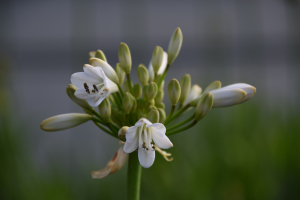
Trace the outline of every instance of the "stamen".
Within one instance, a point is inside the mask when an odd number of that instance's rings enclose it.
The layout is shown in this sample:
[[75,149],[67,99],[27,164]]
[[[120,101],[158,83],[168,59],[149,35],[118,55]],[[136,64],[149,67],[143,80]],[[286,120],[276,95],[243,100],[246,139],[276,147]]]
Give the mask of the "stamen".
[[85,89],[89,89],[88,85],[86,84],[88,83],[84,83],[84,87]]
[[86,91],[89,95],[90,93],[90,92],[88,88],[87,87]]
[[98,89],[95,84],[93,86],[94,90],[98,92]]
[[93,93],[95,93],[95,90],[92,90]]

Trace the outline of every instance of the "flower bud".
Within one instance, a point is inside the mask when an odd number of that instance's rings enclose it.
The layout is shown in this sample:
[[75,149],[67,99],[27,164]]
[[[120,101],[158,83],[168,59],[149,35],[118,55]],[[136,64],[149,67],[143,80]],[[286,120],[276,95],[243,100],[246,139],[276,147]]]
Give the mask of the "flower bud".
[[94,58],[95,56],[96,51],[95,53],[95,51],[91,51],[90,53],[89,51],[89,58]]
[[126,116],[124,112],[120,111],[119,111],[118,115],[119,121],[120,119],[121,124],[125,123],[126,119]]
[[141,82],[143,86],[147,85],[149,80],[149,76],[148,72],[146,68],[143,64],[140,64],[138,67],[137,72],[139,81]]
[[137,107],[141,109],[143,109],[147,107],[147,101],[143,99],[139,98],[141,99],[137,99]]
[[[126,81],[122,86],[123,91],[126,92],[130,93],[129,87],[128,86],[128,82]],[[132,86],[132,83],[131,84]]]
[[125,77],[125,73],[120,66],[118,62],[116,65],[116,66],[115,70],[119,80],[119,85],[122,85]]
[[158,89],[157,84],[154,82],[152,82],[148,84],[146,91],[146,97],[148,101],[153,100],[155,97],[157,93]]
[[175,79],[173,79],[169,82],[168,87],[168,95],[172,105],[175,106],[177,103],[180,97],[181,93],[181,88],[179,82]]
[[157,93],[156,97],[155,98],[155,104],[157,104],[163,101],[164,95],[164,91],[163,90],[159,90]]
[[94,111],[94,109],[89,105],[87,101],[82,99],[78,99],[74,94],[77,89],[73,84],[69,84],[67,88],[66,87],[66,92],[70,99],[76,103],[78,105],[84,109],[88,111]]
[[166,116],[165,110],[161,108],[158,108],[159,116],[159,123],[163,123],[162,124],[165,122]]
[[146,117],[142,110],[141,109],[137,109],[137,115],[138,119],[145,118]]
[[154,106],[149,106],[147,110],[148,112],[148,113],[152,110],[156,110],[158,109]]
[[111,120],[119,126],[121,126],[121,123],[118,115],[119,111],[117,107],[112,106],[111,109]]
[[121,67],[126,74],[129,74],[131,71],[131,67],[132,63],[131,58],[131,54],[129,48],[125,43],[121,43],[119,47],[118,55],[119,57],[119,62]]
[[180,105],[181,103],[182,105],[187,98],[190,92],[191,84],[191,78],[189,74],[187,74],[183,76],[180,81],[181,93],[179,101]]
[[98,107],[100,115],[103,119],[105,122],[109,122],[111,114],[111,106],[109,101],[108,98],[105,98],[100,104]]
[[195,115],[195,119],[196,121],[200,121],[203,117],[205,117],[208,112],[209,112],[212,107],[213,103],[213,95],[210,93],[207,93],[203,94],[198,103],[196,108]]
[[222,85],[220,81],[215,81],[213,82],[209,85],[207,86],[203,93],[209,92],[213,90],[221,88],[221,84]]
[[133,85],[133,96],[137,99],[141,97],[142,93],[142,86],[141,88],[140,84],[136,83]]
[[[159,90],[164,90],[164,85],[165,81],[163,80],[159,88]],[[159,79],[158,78],[158,80],[159,80]]]
[[163,102],[159,102],[161,103],[156,104],[157,109],[158,108],[165,109],[165,104]]
[[126,140],[126,133],[129,128],[128,126],[123,126],[118,132],[118,137],[120,140],[125,142]]
[[117,84],[119,83],[119,80],[117,75],[114,69],[106,62],[98,58],[90,58],[90,65],[91,65],[95,67],[101,67],[101,68],[107,77],[112,81]]
[[229,85],[222,88],[220,89],[240,89],[244,90],[247,94],[246,97],[239,103],[242,103],[252,98],[256,92],[256,88],[248,84],[242,83],[237,83],[235,84]]
[[151,110],[147,115],[147,119],[151,121],[153,123],[158,123],[159,121],[159,112],[156,110]]
[[192,86],[189,94],[183,105],[184,106],[190,103],[192,103],[190,102],[200,96],[202,92],[202,88],[196,84]]
[[162,48],[158,46],[156,46],[153,52],[152,59],[152,64],[154,73],[157,73],[159,70],[162,64],[163,60],[164,52]]
[[180,28],[178,27],[173,33],[173,35],[171,37],[168,48],[168,63],[169,65],[172,64],[178,55],[181,48],[182,43],[183,39],[182,33]]
[[68,114],[64,114],[51,117],[45,120],[40,124],[40,128],[45,131],[49,131],[50,132],[63,130],[71,128],[77,126],[90,120],[94,117],[92,116],[87,114],[75,113],[70,113]]
[[247,94],[244,90],[240,89],[235,89],[227,88],[229,89],[223,88],[225,89],[221,88],[222,89],[212,90],[210,93],[214,96],[213,107],[213,108],[217,108],[230,106],[238,104],[242,102],[244,102],[243,101],[247,95]]
[[133,104],[133,98],[131,94],[127,92],[126,92],[123,98],[122,103],[124,110],[125,114],[129,114],[132,108]]
[[104,61],[107,62],[107,60],[105,54],[104,55],[103,51],[99,50],[97,50],[95,54],[95,57]]
[[136,113],[137,105],[137,100],[133,97],[132,96],[133,103],[131,111],[132,113]]

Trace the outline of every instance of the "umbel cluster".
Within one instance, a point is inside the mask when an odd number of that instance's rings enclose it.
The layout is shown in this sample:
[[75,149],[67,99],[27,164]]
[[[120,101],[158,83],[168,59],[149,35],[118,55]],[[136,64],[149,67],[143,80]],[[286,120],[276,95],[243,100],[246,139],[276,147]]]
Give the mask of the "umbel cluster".
[[[249,84],[242,83],[238,83],[222,87],[220,81],[214,81],[203,90],[197,83],[193,85],[189,74],[184,75],[180,80],[172,79],[167,85],[167,95],[169,98],[171,106],[171,110],[167,115],[163,101],[165,95],[164,88],[165,84],[164,80],[168,71],[180,52],[183,38],[180,28],[177,28],[172,35],[169,44],[167,52],[157,45],[154,49],[151,61],[148,68],[142,64],[138,65],[137,74],[140,83],[132,83],[131,78],[131,69],[132,65],[130,49],[124,42],[120,44],[118,52],[119,61],[114,68],[109,65],[104,53],[101,50],[89,52],[89,64],[83,65],[83,72],[75,73],[71,75],[71,84],[67,87],[66,91],[71,100],[79,106],[83,108],[84,113],[73,113],[58,115],[47,119],[42,122],[40,128],[46,131],[58,131],[71,128],[86,122],[91,121],[104,132],[114,137],[119,140],[121,146],[114,157],[105,168],[99,171],[92,172],[93,178],[102,178],[120,169],[124,164],[129,154],[137,150],[140,163],[145,168],[152,166],[155,158],[155,150],[167,159],[165,160],[171,161],[170,154],[160,149],[167,149],[173,146],[168,136],[184,131],[192,127],[204,117],[205,117],[212,108],[218,108],[230,106],[242,103],[253,97],[257,89]],[[188,116],[188,110],[193,110],[192,115]],[[182,121],[178,120],[179,116]]]

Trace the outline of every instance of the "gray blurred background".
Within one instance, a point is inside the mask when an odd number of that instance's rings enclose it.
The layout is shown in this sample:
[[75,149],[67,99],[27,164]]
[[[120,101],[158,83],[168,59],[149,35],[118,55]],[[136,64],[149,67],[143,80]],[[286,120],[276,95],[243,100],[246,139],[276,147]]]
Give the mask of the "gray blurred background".
[[[1,199],[95,199],[99,198],[114,199],[121,199],[125,193],[126,181],[126,166],[120,171],[102,180],[91,180],[89,172],[104,167],[118,147],[118,141],[99,130],[90,122],[69,130],[53,133],[43,132],[38,125],[42,120],[55,115],[72,112],[83,112],[66,96],[65,89],[70,82],[71,73],[82,71],[82,65],[88,63],[88,52],[99,49],[105,53],[109,63],[113,68],[118,61],[118,47],[121,41],[127,43],[130,48],[133,62],[132,73],[133,81],[137,82],[136,70],[140,62],[148,66],[154,48],[157,44],[166,50],[172,33],[177,27],[181,28],[183,35],[183,45],[180,53],[167,75],[166,82],[173,78],[179,79],[186,73],[191,74],[192,82],[205,88],[211,81],[219,80],[225,85],[240,82],[251,84],[257,88],[257,93],[251,101],[236,108],[217,109],[203,124],[213,121],[212,126],[221,125],[232,113],[236,113],[233,119],[243,118],[246,124],[254,119],[267,129],[246,125],[245,131],[260,132],[260,136],[279,129],[274,127],[277,119],[285,128],[293,113],[295,124],[291,131],[299,134],[299,93],[300,35],[300,6],[297,0],[226,1],[222,0],[148,1],[81,1],[77,0],[51,1],[0,1],[0,52],[2,93],[1,100],[7,102],[2,111],[7,110],[7,118],[2,118],[1,126],[8,126],[1,131],[7,134],[11,143],[16,146],[2,149],[2,155],[7,156],[14,167],[3,168]],[[211,179],[193,179],[193,173],[206,157],[202,158],[201,149],[210,144],[213,150],[224,142],[216,135],[217,143],[206,143],[204,138],[199,138],[201,148],[194,138],[204,132],[199,125],[186,134],[182,133],[171,138],[174,144],[173,153],[174,161],[169,163],[158,157],[153,167],[143,171],[142,190],[142,199],[163,199],[188,197],[193,199],[297,199],[297,190],[287,191],[284,185],[291,183],[292,188],[300,183],[298,178],[281,182],[281,179],[270,179],[269,189],[261,193],[238,178],[233,181],[233,190],[229,184],[229,195],[221,189],[212,184],[210,189],[204,189]],[[181,189],[171,189],[172,182],[188,187],[196,193],[186,193]],[[234,119],[227,129],[223,127],[217,131],[221,136],[229,133],[235,125]],[[294,171],[299,175],[299,160],[291,160]],[[155,183],[161,181],[160,190],[151,188],[151,183]],[[170,106],[166,93],[164,101],[168,111]],[[278,164],[269,162],[267,171]],[[248,177],[260,175],[252,171]],[[13,171],[15,168],[20,172],[17,176]],[[296,136],[290,140],[300,142]],[[201,159],[198,164],[193,163],[195,159]],[[40,187],[38,195],[35,191],[35,187]],[[280,137],[289,133],[279,132]],[[294,152],[300,151],[296,144]],[[283,148],[275,146],[280,153]],[[271,121],[273,116],[277,116],[276,121]],[[203,173],[211,167],[201,169]],[[258,140],[266,147],[265,141]],[[263,151],[252,155],[262,155]],[[275,172],[269,176],[275,176],[279,173]],[[183,175],[188,172],[189,179]],[[161,168],[166,168],[163,175]],[[228,174],[229,180],[234,176]],[[218,162],[220,168],[225,167]],[[249,185],[257,183],[249,181]],[[206,133],[211,131],[208,126]],[[160,179],[165,176],[165,182]],[[250,115],[253,110],[256,114]],[[251,145],[250,149],[257,148]]]

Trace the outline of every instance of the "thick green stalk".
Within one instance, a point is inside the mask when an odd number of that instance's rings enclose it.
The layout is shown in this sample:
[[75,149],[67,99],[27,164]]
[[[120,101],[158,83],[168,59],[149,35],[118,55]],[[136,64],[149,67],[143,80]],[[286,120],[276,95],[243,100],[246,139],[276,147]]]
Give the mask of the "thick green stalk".
[[120,85],[118,84],[117,84],[119,91],[119,92],[121,95],[122,98],[124,95],[123,91]]
[[167,130],[166,135],[173,135],[173,134],[181,132],[186,130],[194,126],[197,122],[195,119],[192,123],[180,129],[175,130],[168,132]]
[[167,64],[167,66],[164,72],[157,85],[158,87],[159,89],[163,81],[164,80],[170,66],[170,64]]
[[195,120],[195,115],[193,114],[192,116],[181,122],[169,128],[166,129],[169,131],[170,131],[179,127],[193,120],[194,118]]
[[131,81],[130,73],[128,74],[126,74],[128,86],[130,92],[132,95],[133,91]]
[[170,118],[168,119],[170,120],[166,120],[165,125],[165,126],[169,124],[170,123],[179,116],[185,111],[189,108],[190,108],[190,106],[192,105],[188,104],[187,105],[182,108],[182,109],[178,111]]
[[140,196],[141,175],[141,166],[138,160],[138,155],[137,151],[135,151],[129,154],[128,165],[127,184],[127,200],[139,200]]

